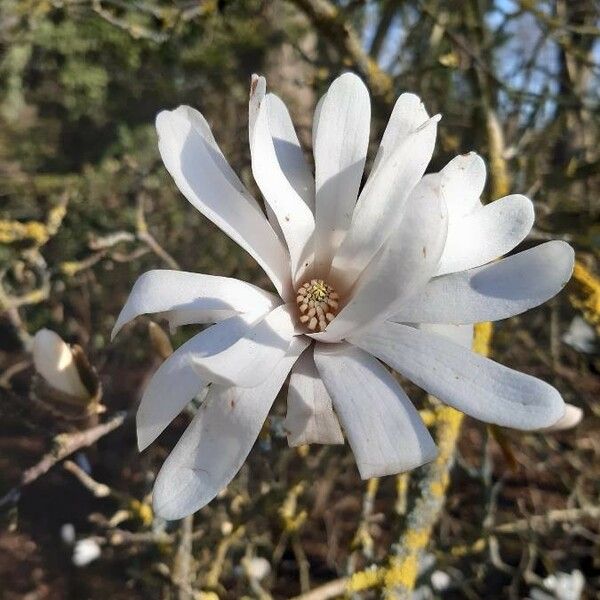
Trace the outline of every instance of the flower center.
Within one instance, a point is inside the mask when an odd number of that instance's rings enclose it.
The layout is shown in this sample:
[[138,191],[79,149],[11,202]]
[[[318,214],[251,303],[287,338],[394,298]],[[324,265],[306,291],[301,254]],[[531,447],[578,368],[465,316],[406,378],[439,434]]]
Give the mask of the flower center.
[[304,324],[312,331],[324,331],[329,323],[335,318],[339,304],[339,296],[335,291],[333,287],[321,279],[314,279],[304,283],[297,291],[297,302],[299,309],[300,317],[300,322]]

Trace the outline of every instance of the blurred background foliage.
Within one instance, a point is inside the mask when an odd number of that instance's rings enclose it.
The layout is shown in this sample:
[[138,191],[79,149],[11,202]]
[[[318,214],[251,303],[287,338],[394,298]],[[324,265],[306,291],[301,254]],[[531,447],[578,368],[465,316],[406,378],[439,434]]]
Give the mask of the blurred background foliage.
[[[72,452],[73,462],[60,465],[1,504],[0,599],[17,598],[288,598],[314,589],[313,599],[337,597],[409,597],[416,585],[421,598],[593,598],[600,592],[599,536],[600,470],[597,333],[600,329],[600,285],[597,278],[600,237],[599,4],[592,0],[278,0],[0,0],[0,495],[17,485],[22,472],[54,448],[67,427],[32,401],[31,335],[44,326],[82,347],[102,380],[106,423],[125,410],[129,417],[104,439]],[[142,319],[111,345],[108,334],[135,278],[148,268],[172,268],[234,276],[268,287],[268,280],[249,257],[185,203],[160,163],[153,124],[157,111],[186,103],[201,109],[228,159],[252,191],[247,140],[247,99],[251,73],[265,73],[270,88],[287,101],[302,140],[310,151],[311,114],[317,99],[334,77],[348,68],[361,74],[373,94],[372,145],[376,146],[395,98],[404,90],[419,93],[431,114],[443,114],[431,170],[438,170],[456,154],[475,150],[486,156],[489,172],[486,201],[514,191],[531,196],[537,208],[536,226],[526,244],[559,237],[575,245],[578,261],[575,279],[556,302],[501,324],[495,332],[491,355],[505,363],[553,382],[569,401],[585,409],[585,420],[577,430],[552,437],[490,431],[470,421],[464,427],[445,509],[431,539],[419,540],[418,568],[400,574],[404,596],[367,568],[400,553],[393,541],[406,540],[406,513],[419,496],[421,474],[364,485],[359,481],[348,449],[287,449],[279,418],[286,408],[281,404],[247,465],[222,498],[182,524],[163,524],[152,516],[147,500],[153,477],[187,420],[183,415],[153,449],[137,456],[130,415],[147,380],[165,354],[160,331],[151,335]],[[102,549],[99,559],[82,569],[74,566],[65,525],[75,526],[75,540],[90,539]],[[583,595],[560,596],[551,580],[563,572],[585,580]],[[191,334],[185,328],[170,338],[175,347]],[[110,490],[99,497],[90,474]]]

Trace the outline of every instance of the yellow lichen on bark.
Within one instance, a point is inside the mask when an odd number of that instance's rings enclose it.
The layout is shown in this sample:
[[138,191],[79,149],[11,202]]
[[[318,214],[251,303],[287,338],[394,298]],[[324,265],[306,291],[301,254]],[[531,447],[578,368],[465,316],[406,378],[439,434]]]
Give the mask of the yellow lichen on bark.
[[5,244],[10,244],[22,241],[29,241],[38,246],[43,245],[49,238],[48,230],[45,224],[37,221],[30,221],[23,223],[18,221],[0,220],[0,243]]
[[572,278],[574,291],[569,297],[571,302],[574,307],[582,312],[584,317],[589,323],[595,327],[600,336],[600,280],[580,261],[576,261]]

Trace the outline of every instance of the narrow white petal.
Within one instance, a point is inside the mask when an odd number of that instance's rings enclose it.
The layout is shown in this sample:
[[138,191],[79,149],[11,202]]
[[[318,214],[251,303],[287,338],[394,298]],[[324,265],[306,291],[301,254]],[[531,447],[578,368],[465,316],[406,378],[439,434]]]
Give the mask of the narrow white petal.
[[271,373],[277,364],[286,354],[294,336],[295,322],[290,305],[281,305],[275,309],[248,331],[236,342],[222,351],[201,357],[191,356],[191,363],[194,369],[208,381],[218,383],[222,385],[233,385],[243,387],[253,387],[263,382]]
[[[290,253],[292,273],[294,275],[304,267],[303,263],[312,263],[312,238],[315,225],[312,211],[292,186],[286,175],[285,165],[281,162],[285,157],[272,129],[280,119],[280,100],[268,93],[261,103],[254,127],[254,134],[251,146],[252,150],[252,169],[254,177],[261,190],[266,201],[273,211],[284,236]],[[277,129],[282,129],[278,124]]]
[[401,374],[445,403],[481,421],[523,430],[533,430],[553,425],[564,414],[564,403],[558,391],[548,384],[534,377],[515,371],[468,350],[443,337],[407,326],[388,322],[375,325],[356,336],[351,336],[350,341],[379,358]]
[[188,107],[181,107],[174,111],[163,111],[157,116],[156,125],[159,137],[159,149],[165,165],[182,193],[202,214],[212,221],[253,257],[270,277],[280,295],[290,294],[289,263],[287,252],[261,212],[254,203],[223,174],[222,155],[216,151],[190,119]]
[[287,412],[284,424],[286,430],[289,445],[293,447],[301,445],[314,443],[323,444],[344,444],[344,438],[337,417],[333,411],[332,402],[318,373],[314,361],[312,349],[308,349],[302,355],[292,369],[289,384],[287,399]]
[[349,227],[363,174],[368,147],[370,126],[370,100],[368,90],[360,78],[351,73],[345,73],[332,83],[319,110],[318,123],[314,145],[316,192],[316,212],[315,253],[318,272],[326,272],[338,247]]
[[309,168],[303,151],[299,141],[291,118],[285,103],[277,96],[273,94],[268,94],[269,110],[269,129],[272,137],[277,159],[284,174],[292,187],[314,213],[315,197],[315,184],[314,177]]
[[472,349],[474,332],[474,325],[470,324],[465,325],[445,324],[435,324],[421,323],[417,327],[424,331],[443,336],[468,349]]
[[316,141],[317,135],[320,119],[322,107],[325,100],[327,94],[325,92],[318,101],[315,107],[313,118],[312,131],[312,143],[313,151],[316,146]]
[[[249,145],[251,156],[253,151],[253,144],[255,124],[259,113],[260,106],[266,94],[266,81],[265,77],[252,74],[249,98]],[[265,208],[268,220],[271,226],[280,240],[285,244],[285,238],[277,220],[275,213],[269,204],[265,202]]]
[[203,136],[205,142],[208,144],[211,156],[215,164],[230,184],[243,195],[259,214],[263,214],[259,204],[250,193],[232,168],[225,157],[221,149],[215,139],[211,129],[208,123],[202,114],[197,110],[191,107],[183,105],[179,107],[174,112],[180,111],[182,115],[189,120],[191,125],[197,133]]
[[221,320],[237,313],[254,312],[267,312],[278,304],[278,299],[273,295],[251,284],[231,278],[171,270],[151,270],[139,277],[135,283],[126,303],[121,311],[112,331],[112,339],[124,325],[140,315],[152,313],[165,313],[172,326],[183,324],[208,322]]
[[200,357],[220,352],[233,344],[250,328],[257,317],[249,315],[233,317],[208,328],[195,336],[181,346],[168,358],[163,362],[146,387],[136,416],[138,447],[143,450],[157,438],[168,425],[201,390],[209,383],[193,369],[190,363],[190,357]]
[[479,268],[434,278],[422,290],[402,303],[392,320],[402,322],[429,323],[473,323],[498,320],[517,315],[545,302],[557,294],[570,279],[574,265],[574,251],[567,243],[560,241],[551,241]]
[[90,394],[81,381],[70,347],[53,331],[46,329],[41,329],[34,336],[32,349],[34,366],[36,370],[50,386],[61,392],[80,398],[88,398]]
[[420,98],[414,94],[408,93],[404,93],[399,96],[393,108],[392,112],[385,130],[369,177],[373,177],[379,166],[389,158],[397,147],[401,145],[410,134],[430,118]]
[[480,197],[484,189],[486,178],[486,170],[485,163],[481,157],[473,152],[455,157],[440,171],[440,191],[447,205],[450,218],[452,219],[464,216],[480,206]]
[[583,417],[583,409],[568,403],[565,406],[565,411],[563,416],[554,424],[542,430],[546,432],[555,432],[570,429],[576,427],[581,421]]
[[261,104],[266,94],[266,81],[265,77],[253,74],[251,80],[251,85],[249,97],[249,141],[250,149],[252,146],[252,142],[254,134],[254,128]]
[[353,284],[384,244],[392,232],[396,230],[403,217],[407,200],[412,190],[422,177],[432,155],[436,136],[438,115],[411,133],[394,151],[367,182],[356,205],[349,230],[338,250],[332,264],[332,277],[344,282],[348,288]]
[[447,222],[444,204],[438,196],[429,197],[423,202],[419,196],[412,196],[402,221],[387,241],[379,254],[362,274],[350,300],[322,334],[318,334],[315,338],[324,341],[337,341],[374,320],[382,320],[396,312],[396,306],[406,298],[414,294],[429,281],[436,268],[444,246]]
[[343,426],[356,459],[360,474],[363,479],[399,473],[415,468],[433,459],[437,451],[433,440],[422,422],[416,409],[387,369],[373,357],[358,348],[345,344],[317,344],[314,353],[316,366],[331,397],[337,414]]
[[487,205],[477,208],[465,216],[454,217],[449,213],[448,234],[444,251],[438,267],[437,275],[462,271],[486,264],[511,251],[527,236],[534,222],[534,210],[532,202],[524,196],[515,194],[497,200]]
[[286,357],[278,363],[271,376],[260,386],[253,388],[240,388],[212,385],[208,395],[189,426],[161,468],[154,487],[153,504],[156,514],[167,519],[179,519],[196,511],[208,503],[232,480],[245,460],[258,436],[272,404],[295,361],[308,344],[306,338],[295,338]]

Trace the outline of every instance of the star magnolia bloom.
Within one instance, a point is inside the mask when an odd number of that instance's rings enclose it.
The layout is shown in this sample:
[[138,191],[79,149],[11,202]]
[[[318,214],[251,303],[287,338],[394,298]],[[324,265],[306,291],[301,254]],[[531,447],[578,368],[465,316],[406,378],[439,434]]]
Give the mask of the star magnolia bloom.
[[188,106],[157,115],[160,156],[182,193],[199,210],[256,259],[272,281],[278,296],[236,279],[183,272],[155,270],[140,276],[116,323],[114,333],[138,314],[162,312],[173,326],[192,323],[216,323],[185,343],[161,365],[146,389],[136,418],[140,450],[152,442],[191,399],[211,384],[197,414],[160,470],[154,489],[154,510],[167,519],[180,518],[204,506],[231,481],[250,452],[275,398],[289,375],[286,425],[290,445],[343,442],[343,430],[354,453],[361,477],[368,478],[406,471],[434,459],[437,449],[419,414],[385,364],[459,411],[487,422],[527,430],[549,427],[563,416],[565,406],[557,390],[542,381],[500,365],[470,351],[473,323],[507,318],[547,301],[564,286],[573,271],[573,250],[564,242],[549,242],[493,263],[523,240],[533,224],[533,205],[525,196],[510,195],[484,207],[480,201],[486,175],[483,159],[473,153],[456,157],[440,173],[423,176],[433,152],[439,116],[429,117],[417,95],[403,94],[396,103],[369,176],[360,189],[369,141],[370,101],[366,86],[352,73],[337,78],[317,106],[313,128],[315,177],[308,166],[284,102],[266,91],[265,78],[253,77],[249,110],[249,133],[253,173],[266,202],[267,217],[229,166],[202,115]]

